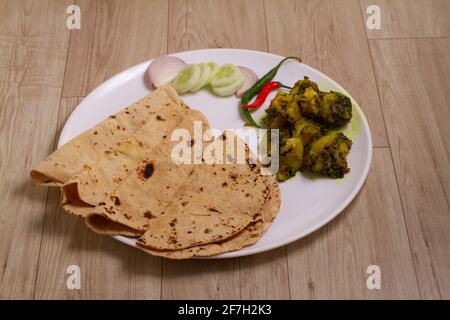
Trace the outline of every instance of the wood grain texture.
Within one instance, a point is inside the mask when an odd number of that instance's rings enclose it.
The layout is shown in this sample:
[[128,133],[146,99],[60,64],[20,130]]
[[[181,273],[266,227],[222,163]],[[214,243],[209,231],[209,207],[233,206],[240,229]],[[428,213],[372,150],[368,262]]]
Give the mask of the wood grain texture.
[[368,39],[396,38],[429,37],[437,37],[450,36],[450,1],[446,0],[360,0],[361,6],[361,11],[365,20],[370,16],[366,13],[368,5],[379,5],[381,13],[381,29],[377,30],[370,30],[366,28]]
[[97,86],[120,71],[151,58],[165,53],[167,48],[167,0],[130,0],[126,1],[116,0],[80,0],[75,3],[81,7],[81,30],[72,30],[66,75],[64,80],[63,97],[70,97],[85,96]]
[[[35,299],[158,299],[160,295],[161,260],[126,246],[109,237],[97,235],[87,229],[81,220],[70,216],[61,209],[59,204],[60,190],[50,189],[48,204],[44,220],[44,226],[35,293]],[[58,122],[58,126],[61,130],[67,118],[76,106],[81,102],[82,98],[68,98],[62,99]],[[81,290],[68,290],[66,284],[67,277],[66,270],[69,265],[76,265],[80,267],[81,273]]]
[[245,0],[239,1],[217,0],[169,0],[169,34],[168,51],[173,52],[196,49],[207,48],[242,48],[266,51],[267,47],[264,14],[264,9],[262,0]]
[[287,264],[287,260],[286,247],[273,250],[256,255],[240,258],[240,275],[241,299],[290,299],[290,291],[289,276]]
[[[447,98],[450,94],[450,38],[449,11],[450,1],[444,0],[251,0],[237,1],[215,0],[74,0],[81,8],[81,30],[68,31],[65,26],[66,8],[72,0],[0,0],[0,195],[0,298],[47,299],[213,299],[384,298],[450,298],[450,143],[449,110]],[[149,256],[107,237],[98,236],[88,231],[80,221],[65,214],[59,207],[59,192],[33,186],[28,176],[29,168],[52,152],[66,118],[83,97],[106,79],[126,68],[155,56],[169,52],[217,47],[244,48],[303,56],[304,62],[332,76],[355,97],[369,118],[375,146],[373,162],[367,181],[360,194],[339,217],[313,234],[288,246],[258,255],[238,259],[178,261],[163,260]],[[382,31],[365,31],[366,8],[369,3],[381,5],[382,13]],[[366,269],[371,263],[381,267],[381,290],[368,290]],[[66,268],[72,264],[81,266],[81,290],[68,290]]]
[[[287,266],[285,249],[281,248],[267,255],[241,259],[241,271],[236,260],[206,261],[202,263],[196,262],[183,262],[180,267],[180,262],[165,261],[163,265],[163,280],[162,284],[163,298],[233,298],[245,297],[264,298],[286,298],[289,292],[287,278],[283,278],[287,273]],[[170,0],[169,5],[169,32],[168,51],[173,52],[204,48],[217,48],[226,47],[245,48],[266,51],[267,47],[263,2],[255,0],[236,1],[196,0]],[[277,277],[280,281],[267,281],[267,277],[273,277],[273,272],[277,272]],[[239,281],[239,277],[245,277],[245,281]],[[249,276],[249,270],[256,271]],[[198,269],[202,271],[192,271]]]
[[[390,153],[388,148],[374,148],[372,166],[364,187],[349,207],[334,220],[317,232],[293,244],[288,247],[289,271],[291,294],[293,299],[405,299],[419,299],[419,292],[400,200]],[[365,284],[369,275],[366,272],[369,265],[378,265],[381,270],[381,290],[369,290]]]
[[0,4],[0,173],[2,178],[0,182],[0,242],[0,299],[18,298],[29,299],[33,296],[42,230],[42,214],[45,210],[47,190],[33,186],[28,175],[31,165],[43,159],[50,151],[54,137],[57,119],[57,113],[66,58],[68,38],[69,34],[65,26],[65,9],[70,2],[66,1],[1,1]]
[[[81,222],[66,216],[59,207],[57,192],[52,192],[49,199],[49,207],[46,213],[40,264],[36,289],[36,298],[130,299],[158,299],[161,293],[161,260],[144,254],[137,250],[133,250],[108,237],[97,236],[88,231]],[[72,31],[66,74],[64,81],[63,95],[78,96],[88,93],[96,86],[111,76],[125,68],[166,52],[167,8],[167,1],[85,1],[79,1],[83,17],[81,30]],[[67,290],[65,280],[67,276],[66,269],[69,264],[79,265],[82,273],[82,290]],[[76,98],[62,99],[59,120],[60,127],[67,117],[80,100]],[[86,61],[82,66],[78,61]]]
[[167,49],[168,53],[171,53],[189,50],[190,43],[187,26],[188,0],[169,0],[168,7],[168,28],[167,45]]
[[422,297],[427,298],[450,298],[450,252],[448,246],[450,242],[450,147],[448,143],[450,136],[449,124],[450,120],[448,98],[450,91],[450,57],[448,53],[450,49],[450,39],[414,39],[409,40],[371,40],[371,49],[384,112],[398,181]]
[[340,84],[357,100],[368,119],[373,137],[374,146],[388,146],[385,128],[371,63],[367,40],[364,33],[358,0],[321,0],[317,1],[299,0],[266,0],[265,4],[268,29],[268,48],[270,52],[285,55],[296,55],[302,57],[303,62],[325,73]]
[[163,260],[162,287],[161,299],[203,299],[207,300],[230,299],[240,299],[239,259],[227,259],[225,260],[187,260],[183,261]]

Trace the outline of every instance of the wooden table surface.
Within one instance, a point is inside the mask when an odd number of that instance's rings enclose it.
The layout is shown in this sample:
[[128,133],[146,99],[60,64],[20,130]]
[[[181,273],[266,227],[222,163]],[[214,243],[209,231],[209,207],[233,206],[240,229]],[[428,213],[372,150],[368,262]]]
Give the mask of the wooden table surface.
[[[0,297],[4,299],[92,299],[160,299],[187,298],[196,299],[247,298],[251,299],[388,298],[450,298],[450,107],[447,99],[450,95],[450,0],[242,0],[126,0],[75,0],[81,9],[81,30],[68,30],[66,26],[66,9],[74,0],[40,0],[30,1],[0,0],[0,224]],[[218,47],[247,48],[279,54],[301,56],[304,62],[324,72],[339,82],[358,100],[369,120],[374,140],[373,160],[370,172],[362,191],[343,213],[330,223],[311,235],[287,246],[265,253],[242,258],[213,261],[173,261],[152,257],[124,245],[111,238],[93,234],[78,220],[64,214],[58,205],[58,191],[33,186],[28,174],[30,167],[45,158],[54,148],[61,129],[71,111],[95,87],[118,72],[155,56],[186,50]],[[366,29],[368,4],[377,4],[381,9],[381,30]],[[66,284],[68,265],[79,265],[81,270],[81,290],[68,290]],[[366,285],[368,265],[379,265],[381,272],[381,290],[369,290]]]

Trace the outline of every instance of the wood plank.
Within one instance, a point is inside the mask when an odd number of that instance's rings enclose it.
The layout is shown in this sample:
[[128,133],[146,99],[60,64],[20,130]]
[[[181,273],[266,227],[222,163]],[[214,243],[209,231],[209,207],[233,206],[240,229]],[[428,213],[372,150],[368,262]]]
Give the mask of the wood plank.
[[373,137],[374,146],[388,146],[385,128],[371,63],[369,50],[360,11],[359,3],[355,0],[325,0],[315,1],[299,0],[295,1],[287,0],[265,0],[267,23],[269,51],[283,55],[294,55],[302,57],[303,62],[325,73],[337,81],[358,101],[368,119]]
[[156,0],[152,1],[138,0],[121,1],[117,0],[104,1],[94,0],[76,0],[81,9],[81,29],[72,32],[66,74],[64,81],[63,97],[70,97],[85,96],[97,86],[112,76],[121,71],[136,64],[165,53],[167,48],[167,17],[168,9],[167,0]]
[[169,52],[174,52],[204,48],[244,48],[265,51],[267,50],[267,45],[265,27],[263,2],[259,0],[230,1],[224,0],[170,0],[169,20],[169,40],[168,44]]
[[[35,299],[158,299],[160,295],[161,262],[159,258],[151,257],[137,250],[124,245],[109,237],[105,237],[94,234],[78,219],[70,216],[61,209],[59,205],[60,190],[50,189],[47,205],[38,273],[35,292]],[[81,273],[81,290],[69,290],[66,285],[67,275],[66,270],[69,265],[76,265],[80,267]],[[78,98],[64,98],[61,102],[61,107],[58,124],[59,129],[62,129],[67,117],[82,99]]]
[[64,24],[65,10],[70,1],[8,1],[2,0],[0,14],[0,106],[0,173],[2,177],[0,184],[2,199],[0,203],[0,295],[1,299],[32,298],[34,289],[41,237],[43,220],[40,213],[44,212],[47,190],[35,187],[31,182],[28,173],[31,166],[46,156],[54,139],[59,101],[66,58],[69,33]]
[[[194,0],[169,0],[169,31],[168,52],[174,52],[204,48],[217,48],[224,47],[245,48],[265,51],[267,47],[265,28],[263,2],[255,0],[236,1]],[[256,292],[261,292],[261,296],[270,294],[265,292],[270,287],[276,292],[286,291],[286,282],[267,284],[266,280],[273,270],[287,270],[284,249],[277,253],[278,258],[258,266],[258,272],[254,274],[252,278],[242,281],[238,280],[249,273],[245,270],[259,261],[252,258],[242,260],[244,271],[239,278],[239,259],[212,261],[188,261],[182,262],[164,260],[163,268],[162,298],[168,299],[185,298],[197,299],[240,298],[242,294],[256,296]]]
[[[151,257],[125,246],[110,238],[95,235],[88,231],[80,222],[64,214],[58,206],[58,192],[50,192],[46,215],[41,257],[36,290],[36,298],[92,298],[99,299],[112,298],[116,299],[147,298],[155,299],[160,297],[160,282],[161,264],[160,259]],[[88,93],[96,86],[114,74],[130,66],[166,52],[167,20],[167,1],[155,1],[149,2],[136,0],[125,3],[121,1],[78,1],[82,14],[81,30],[73,31],[71,38],[67,68],[63,91],[64,96],[82,96]],[[66,269],[69,264],[80,265],[82,276],[82,289],[71,291],[66,288]],[[79,101],[76,97],[62,100],[59,122],[60,127]]]
[[289,275],[287,265],[286,247],[282,247],[268,252],[241,258],[240,261],[240,271],[241,299],[290,299]]
[[[419,295],[411,253],[389,148],[375,148],[373,155],[373,160],[370,172],[365,184],[360,193],[347,209],[334,220],[319,231],[293,244],[288,247],[289,272],[292,298],[297,299],[370,299],[374,298],[393,299],[418,299]],[[369,265],[378,265],[381,270],[381,290],[369,290],[366,285],[368,275],[366,271]]]
[[368,39],[396,38],[427,37],[437,37],[450,36],[450,1],[446,0],[397,0],[393,1],[385,0],[360,0],[362,14],[365,20],[370,16],[366,13],[368,5],[379,5],[381,13],[381,29],[377,30],[372,30],[366,29]]
[[189,37],[187,33],[187,10],[188,0],[169,0],[168,30],[168,38],[167,43],[168,53],[171,53],[189,50],[190,46],[190,41]]
[[225,260],[187,260],[181,261],[163,260],[162,285],[161,299],[203,299],[207,300],[230,299],[240,299],[239,259],[227,259]]
[[450,210],[449,206],[450,192],[450,131],[448,125],[450,118],[447,98],[450,94],[450,57],[448,53],[450,49],[450,39],[412,39],[410,40],[374,40],[370,43],[385,117],[407,225],[422,297],[427,298],[450,298],[450,292]]

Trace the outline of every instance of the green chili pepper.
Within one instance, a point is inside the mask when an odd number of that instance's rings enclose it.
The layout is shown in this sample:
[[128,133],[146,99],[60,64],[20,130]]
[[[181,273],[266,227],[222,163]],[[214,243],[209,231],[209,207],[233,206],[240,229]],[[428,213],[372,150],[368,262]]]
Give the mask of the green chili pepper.
[[245,92],[241,99],[241,108],[244,116],[249,123],[253,126],[258,128],[260,127],[256,122],[251,115],[251,112],[247,109],[242,107],[243,105],[247,105],[253,97],[259,93],[266,83],[270,82],[276,75],[279,69],[284,62],[289,59],[295,59],[301,62],[301,58],[290,56],[281,60],[275,67],[270,70],[262,77],[250,88]]

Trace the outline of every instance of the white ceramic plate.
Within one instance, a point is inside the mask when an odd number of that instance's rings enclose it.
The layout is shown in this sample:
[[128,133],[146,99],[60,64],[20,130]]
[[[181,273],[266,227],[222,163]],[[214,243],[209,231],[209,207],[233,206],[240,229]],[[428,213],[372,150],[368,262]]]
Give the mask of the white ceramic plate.
[[[370,130],[366,119],[357,103],[352,98],[353,108],[353,119],[344,131],[353,139],[353,145],[348,159],[351,170],[342,180],[322,179],[311,179],[298,174],[295,178],[280,184],[281,192],[281,206],[278,216],[262,238],[254,245],[235,252],[219,255],[213,258],[219,258],[243,256],[270,250],[297,240],[313,232],[334,218],[349,204],[359,191],[365,180],[371,163],[372,144]],[[99,86],[88,95],[73,112],[65,124],[58,143],[60,146],[97,123],[148,94],[150,90],[144,75],[151,60],[122,71]],[[177,53],[171,55],[181,58],[187,63],[214,61],[219,64],[228,63],[249,67],[261,76],[278,63],[283,57],[263,52],[235,49],[206,49]],[[192,94],[183,95],[182,99],[191,107],[204,113],[212,127],[223,130],[241,128],[244,122],[240,114],[238,106],[239,100],[235,97],[222,98],[214,96],[205,90]],[[307,76],[318,84],[322,90],[332,90],[347,93],[340,85],[320,72],[306,65],[293,61],[287,61],[280,69],[275,79],[287,85],[293,85],[297,80]],[[117,235],[115,239],[135,247],[135,240]],[[268,103],[253,115],[257,119],[261,118]]]

